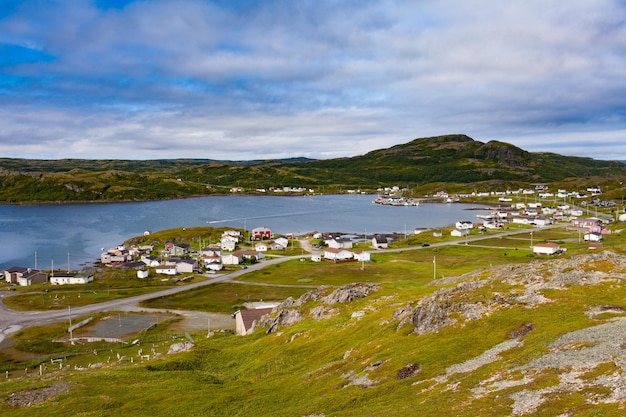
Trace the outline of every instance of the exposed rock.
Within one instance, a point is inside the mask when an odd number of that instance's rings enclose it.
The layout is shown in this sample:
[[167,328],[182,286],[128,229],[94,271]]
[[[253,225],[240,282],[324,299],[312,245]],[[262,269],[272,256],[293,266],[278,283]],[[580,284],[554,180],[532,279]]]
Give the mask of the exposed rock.
[[423,334],[431,332],[435,332],[441,328],[456,323],[455,319],[450,318],[450,314],[452,309],[452,304],[449,300],[443,299],[438,299],[437,295],[423,298],[413,312],[412,322],[415,327],[415,333],[419,334]]
[[316,306],[310,310],[310,315],[313,319],[317,321],[330,318],[338,314],[339,310],[335,308],[332,308],[324,306]]
[[354,373],[354,371],[351,371],[342,375],[342,378],[349,380],[348,384],[344,385],[344,388],[352,386],[358,386],[362,388],[366,388],[377,385],[378,382],[371,380],[368,375],[364,373],[358,374]]
[[175,343],[171,345],[168,351],[168,354],[172,354],[189,351],[190,350],[195,346],[195,344],[189,341],[184,341],[186,342],[179,343]]
[[337,289],[327,296],[322,298],[322,301],[326,304],[331,304],[352,302],[357,299],[362,298],[368,295],[370,291],[376,291],[380,289],[380,286],[375,284],[355,283],[343,286]]
[[52,398],[69,390],[72,384],[65,382],[57,382],[49,386],[36,389],[21,391],[13,394],[6,400],[9,405],[16,407],[27,407],[35,405]]
[[[477,320],[502,308],[521,304],[528,308],[553,301],[541,294],[546,289],[564,289],[574,285],[595,285],[609,281],[626,281],[626,257],[606,251],[601,253],[579,256],[574,258],[532,262],[525,265],[503,265],[489,268],[491,278],[462,282],[453,288],[440,289],[431,295],[420,300],[412,315],[412,322],[415,327],[415,333],[420,334],[437,331],[443,327],[457,323],[460,319]],[[509,292],[496,293],[488,300],[484,301],[484,294],[475,296],[480,300],[471,303],[472,291],[491,283],[506,284],[510,286]],[[446,285],[456,282],[460,279],[469,279],[480,276],[477,272],[460,277],[443,279],[433,282],[439,285]],[[399,330],[404,323],[402,317],[404,310],[396,310],[393,315],[400,320]],[[601,312],[597,309],[587,313],[591,317]],[[601,268],[589,269],[595,263],[603,264]],[[618,312],[621,307],[617,306],[614,312]]]
[[300,310],[294,309],[287,310],[281,310],[276,317],[272,318],[270,317],[266,317],[262,318],[260,324],[264,325],[268,327],[266,333],[272,333],[277,331],[280,327],[289,326],[295,323],[300,322],[303,318]]

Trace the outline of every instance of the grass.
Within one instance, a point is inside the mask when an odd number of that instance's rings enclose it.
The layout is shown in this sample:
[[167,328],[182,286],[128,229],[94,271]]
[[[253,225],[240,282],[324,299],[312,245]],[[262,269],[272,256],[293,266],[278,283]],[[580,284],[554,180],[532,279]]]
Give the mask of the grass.
[[281,301],[289,297],[297,298],[305,292],[310,291],[310,288],[264,286],[229,283],[217,283],[210,286],[187,291],[171,296],[158,298],[142,302],[142,307],[169,309],[180,309],[213,312],[232,313],[242,308],[243,304],[250,301]]
[[[200,334],[192,334],[197,344],[193,351],[149,362],[87,372],[60,371],[53,377],[77,382],[70,392],[47,403],[53,405],[16,409],[0,404],[2,416],[120,415],[155,416],[219,415],[224,416],[272,415],[283,416],[322,414],[340,417],[372,415],[395,417],[409,415],[437,416],[441,415],[482,416],[510,415],[513,401],[508,395],[523,389],[538,389],[557,386],[562,370],[552,368],[539,373],[533,382],[476,396],[471,390],[493,377],[521,381],[525,373],[518,368],[549,351],[549,345],[564,334],[600,323],[584,314],[593,305],[623,305],[623,280],[596,285],[570,286],[541,291],[551,302],[529,308],[521,303],[505,304],[476,321],[457,316],[458,323],[424,335],[411,334],[411,324],[398,329],[398,321],[392,319],[394,311],[442,288],[433,284],[433,257],[437,264],[437,277],[458,277],[491,265],[524,264],[538,260],[527,251],[488,247],[457,245],[396,253],[375,253],[363,271],[359,263],[333,264],[294,260],[241,276],[246,283],[221,283],[144,304],[150,307],[231,312],[248,299],[282,299],[308,291],[295,285],[340,285],[357,281],[380,283],[381,289],[367,297],[348,304],[334,305],[338,313],[330,319],[316,321],[310,318],[266,336],[262,330],[244,338],[222,333],[208,339]],[[558,415],[567,411],[573,415],[621,415],[617,404],[591,405],[586,402],[590,396],[606,396],[607,390],[593,387],[580,392],[549,394],[546,402],[537,409],[536,415]],[[519,347],[500,353],[496,360],[471,372],[448,375],[445,384],[434,379],[446,375],[447,368],[474,358],[508,338],[508,333],[526,323],[532,323],[534,329],[524,336]],[[510,292],[522,290],[503,280],[495,280],[479,288],[458,293],[451,303],[489,305],[497,294],[505,299]],[[25,341],[30,340],[31,349],[53,349],[37,340],[54,338],[59,329],[43,327],[16,335],[16,343],[27,352]],[[0,385],[0,395],[47,383],[45,378],[22,379],[12,377]],[[582,375],[588,381],[620,370],[611,364],[601,364]],[[400,381],[396,373],[409,363],[421,364],[420,373]],[[350,375],[366,376],[377,383],[370,387],[348,386]],[[591,262],[586,269],[618,274],[611,262]],[[533,236],[534,239],[567,239],[569,235],[557,231]],[[85,366],[90,356],[79,352],[68,361]],[[116,351],[133,356],[136,348],[119,346]],[[310,301],[301,308],[306,313],[320,303]],[[615,249],[623,254],[619,235],[615,235]],[[351,318],[354,310],[366,313],[361,319]],[[257,283],[292,285],[288,287],[261,286]],[[167,323],[154,332],[167,334]],[[170,343],[156,343],[163,352]],[[489,270],[476,275],[488,279]],[[550,264],[542,269],[547,278]],[[150,346],[145,338],[142,346]]]

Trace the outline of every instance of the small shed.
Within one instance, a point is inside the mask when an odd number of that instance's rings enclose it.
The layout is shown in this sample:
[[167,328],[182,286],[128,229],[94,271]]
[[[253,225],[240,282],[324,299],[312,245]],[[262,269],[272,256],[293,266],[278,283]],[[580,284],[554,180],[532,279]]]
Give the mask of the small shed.
[[562,251],[561,246],[555,243],[550,242],[546,243],[535,244],[533,247],[533,253],[540,255],[551,255],[559,253]]
[[235,333],[238,335],[245,335],[249,334],[253,331],[256,324],[263,316],[272,312],[273,308],[259,308],[257,309],[251,309],[241,310],[237,311],[234,315],[235,321]]

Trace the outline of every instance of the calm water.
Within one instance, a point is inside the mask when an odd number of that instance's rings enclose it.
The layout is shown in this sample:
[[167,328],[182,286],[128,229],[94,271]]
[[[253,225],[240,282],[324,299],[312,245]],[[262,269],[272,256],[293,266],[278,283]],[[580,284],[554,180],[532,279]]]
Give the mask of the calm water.
[[35,267],[49,269],[54,261],[54,268],[68,268],[68,257],[72,269],[91,263],[100,256],[101,248],[107,249],[147,230],[155,231],[170,228],[212,225],[216,227],[226,226],[236,228],[268,227],[275,233],[341,232],[354,234],[373,233],[412,232],[415,227],[427,228],[447,226],[459,220],[474,220],[476,212],[466,210],[474,206],[461,204],[422,204],[417,207],[395,207],[372,204],[373,195],[326,195],[309,197],[249,196],[221,196],[176,200],[134,203],[47,205],[35,206],[0,206],[0,242],[3,248],[0,252],[0,270],[16,265],[27,267]]

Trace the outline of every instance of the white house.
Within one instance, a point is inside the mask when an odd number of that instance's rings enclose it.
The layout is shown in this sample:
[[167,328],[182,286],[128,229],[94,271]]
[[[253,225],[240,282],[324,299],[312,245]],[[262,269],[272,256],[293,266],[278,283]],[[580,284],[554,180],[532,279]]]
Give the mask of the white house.
[[269,251],[268,250],[268,246],[269,242],[262,241],[260,242],[255,243],[254,247],[256,251],[263,252]]
[[226,235],[221,237],[220,244],[222,250],[227,251],[234,251],[238,242],[238,238],[228,235]]
[[372,239],[372,246],[375,248],[379,249],[383,249],[388,248],[388,240],[386,236],[380,235],[374,235]]
[[562,251],[561,246],[555,243],[549,242],[548,243],[544,243],[536,244],[533,246],[533,252],[534,254],[543,255],[552,255],[558,253]]
[[371,259],[370,254],[371,253],[367,251],[357,250],[353,252],[354,259],[360,262],[370,262]]
[[17,283],[21,286],[28,286],[39,283],[48,283],[48,275],[38,270],[28,268],[22,275],[17,278]]
[[325,259],[336,262],[341,261],[349,260],[354,258],[354,252],[344,249],[330,248],[326,248],[323,255]]
[[280,237],[277,238],[273,240],[276,244],[281,246],[283,250],[289,246],[289,240],[285,237],[280,236]]
[[244,259],[254,259],[257,261],[261,260],[264,256],[263,253],[255,250],[241,250],[234,253],[240,256]]
[[469,230],[467,229],[455,229],[450,232],[450,235],[456,237],[460,237],[469,235]]
[[62,285],[85,284],[94,281],[94,277],[92,274],[72,273],[63,273],[55,272],[55,275],[50,277],[50,283],[53,285]]
[[151,267],[155,267],[159,265],[160,263],[160,258],[155,256],[142,255],[141,260],[146,265]]
[[237,265],[243,262],[243,257],[240,252],[235,252],[231,253],[226,253],[222,254],[221,259],[221,263],[224,265]]
[[166,265],[175,265],[178,273],[191,273],[198,270],[198,263],[196,259],[185,257],[180,258],[176,257],[172,257],[165,262]]
[[352,247],[352,241],[350,238],[334,237],[330,237],[326,239],[325,238],[324,242],[329,248],[340,249],[340,248],[347,249],[353,248]]
[[474,226],[472,222],[470,221],[457,221],[455,225],[456,229],[462,230],[465,229],[472,229]]
[[137,278],[143,279],[148,277],[149,276],[149,272],[148,270],[140,269],[141,270],[137,270]]
[[552,224],[552,220],[548,218],[540,217],[538,217],[533,220],[533,223],[538,226],[544,226]]
[[602,234],[597,232],[589,232],[584,235],[584,241],[595,242],[600,242],[602,239]]
[[176,275],[177,273],[177,269],[176,265],[160,265],[156,267],[156,273],[159,274],[172,275]]

